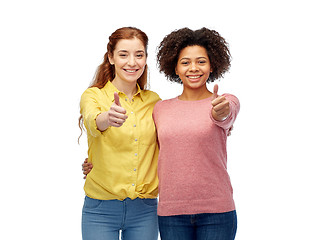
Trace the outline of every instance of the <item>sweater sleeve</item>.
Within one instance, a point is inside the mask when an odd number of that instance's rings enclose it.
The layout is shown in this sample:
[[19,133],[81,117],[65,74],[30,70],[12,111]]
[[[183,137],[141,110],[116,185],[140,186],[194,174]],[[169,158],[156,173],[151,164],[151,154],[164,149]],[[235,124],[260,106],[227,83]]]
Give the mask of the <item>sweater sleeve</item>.
[[224,120],[223,121],[219,121],[215,120],[212,116],[211,109],[210,112],[210,116],[216,125],[222,128],[228,132],[228,131],[233,125],[236,119],[240,109],[240,103],[237,97],[231,94],[223,94],[229,102],[230,109],[230,113],[228,117]]
[[156,123],[158,110],[159,106],[159,105],[161,101],[158,101],[155,105],[153,111],[152,116],[155,123]]

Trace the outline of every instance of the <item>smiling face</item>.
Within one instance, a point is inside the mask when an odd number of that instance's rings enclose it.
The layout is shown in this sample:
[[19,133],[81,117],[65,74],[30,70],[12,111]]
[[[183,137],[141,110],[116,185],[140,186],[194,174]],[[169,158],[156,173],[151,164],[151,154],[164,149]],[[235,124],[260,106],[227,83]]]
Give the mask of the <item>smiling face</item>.
[[210,61],[207,52],[205,48],[197,45],[192,46],[188,46],[181,50],[178,60],[176,68],[176,73],[182,81],[185,88],[195,88],[193,89],[204,87],[206,86],[206,82],[209,77],[211,70]]
[[111,64],[115,66],[115,77],[113,81],[118,82],[125,82],[131,84],[135,84],[140,77],[144,71],[146,64],[146,53],[145,48],[142,42],[136,38],[131,39],[123,39],[119,40],[117,44],[113,53],[113,56],[109,56],[109,60]]

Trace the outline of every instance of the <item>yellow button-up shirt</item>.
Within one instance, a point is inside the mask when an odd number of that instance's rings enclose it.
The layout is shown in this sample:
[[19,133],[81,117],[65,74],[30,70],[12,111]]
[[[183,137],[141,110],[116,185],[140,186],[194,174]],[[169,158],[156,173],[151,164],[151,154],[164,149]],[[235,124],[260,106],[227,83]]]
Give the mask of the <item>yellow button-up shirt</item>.
[[[88,161],[92,163],[93,168],[87,176],[84,187],[86,195],[94,199],[107,200],[115,199],[122,200],[126,198],[156,198],[158,194],[157,161],[159,149],[157,144],[155,127],[152,116],[154,106],[160,99],[158,95],[154,92],[146,90],[141,90],[138,85],[138,91],[131,100],[126,95],[118,90],[110,81],[101,89],[94,87],[87,89],[82,95],[80,103],[80,112],[83,117],[85,126],[87,130],[88,144]],[[108,111],[114,100],[114,92],[119,93],[121,106],[126,109],[128,117],[125,122],[121,127],[110,127],[106,130],[102,132],[98,130],[96,123],[96,117],[103,112]]]

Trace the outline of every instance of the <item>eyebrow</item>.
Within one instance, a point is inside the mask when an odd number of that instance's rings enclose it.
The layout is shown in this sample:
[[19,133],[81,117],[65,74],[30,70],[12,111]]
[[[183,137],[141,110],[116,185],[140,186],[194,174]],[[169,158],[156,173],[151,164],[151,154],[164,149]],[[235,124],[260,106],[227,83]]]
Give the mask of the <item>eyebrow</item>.
[[[183,60],[188,59],[186,60],[190,60],[190,58],[186,57],[184,57],[180,59],[180,61]],[[198,57],[195,59],[201,59],[202,58],[207,59],[207,57]]]
[[[129,51],[125,50],[119,50],[118,53],[123,52],[127,53]],[[137,50],[136,53],[140,52],[145,53],[145,51],[143,50]]]

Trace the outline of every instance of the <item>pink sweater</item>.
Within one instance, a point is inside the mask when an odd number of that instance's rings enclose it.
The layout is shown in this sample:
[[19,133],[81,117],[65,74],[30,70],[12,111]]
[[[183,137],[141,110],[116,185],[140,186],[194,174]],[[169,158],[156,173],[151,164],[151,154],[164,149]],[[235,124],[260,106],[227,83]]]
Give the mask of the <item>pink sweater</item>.
[[231,113],[229,117],[222,122],[215,121],[211,115],[211,98],[195,101],[183,101],[176,98],[158,102],[155,106],[153,115],[157,130],[160,149],[158,164],[159,188],[159,198],[158,215],[163,216],[187,214],[212,213],[218,213],[231,211],[235,209],[231,184],[227,169],[227,160],[226,143],[228,130],[233,124],[239,111],[240,106],[238,100],[235,96],[228,94],[223,94],[230,102]]

